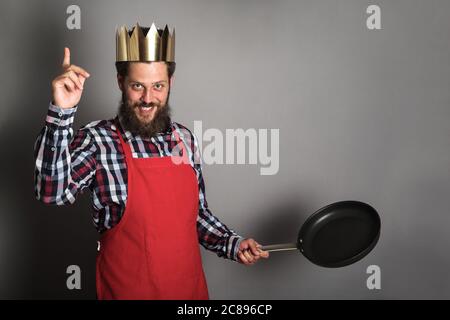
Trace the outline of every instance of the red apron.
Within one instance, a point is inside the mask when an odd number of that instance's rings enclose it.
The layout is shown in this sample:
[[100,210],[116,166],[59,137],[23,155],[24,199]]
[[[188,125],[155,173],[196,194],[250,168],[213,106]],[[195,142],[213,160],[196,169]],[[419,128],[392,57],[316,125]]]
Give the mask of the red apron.
[[[128,174],[128,196],[124,214],[118,225],[104,233],[100,242],[100,249],[96,262],[97,299],[145,299],[190,300],[209,299],[207,286],[202,264],[196,226],[199,205],[198,182],[193,168],[186,160],[188,155],[183,144],[183,157],[177,155],[175,160],[170,156],[146,158],[132,158],[130,146],[124,142],[120,132],[116,129],[125,154]],[[178,140],[179,136],[175,131]]]

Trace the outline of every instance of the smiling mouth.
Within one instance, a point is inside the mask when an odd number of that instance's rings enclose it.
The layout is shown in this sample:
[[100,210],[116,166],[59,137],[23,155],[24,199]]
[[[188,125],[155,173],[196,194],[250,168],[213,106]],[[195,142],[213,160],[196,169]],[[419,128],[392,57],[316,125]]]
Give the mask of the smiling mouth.
[[154,107],[155,106],[146,107],[140,106],[139,108],[144,111],[149,111],[153,109]]
[[154,106],[139,106],[137,109],[137,114],[142,118],[149,119],[153,119],[157,110],[157,106],[153,105]]

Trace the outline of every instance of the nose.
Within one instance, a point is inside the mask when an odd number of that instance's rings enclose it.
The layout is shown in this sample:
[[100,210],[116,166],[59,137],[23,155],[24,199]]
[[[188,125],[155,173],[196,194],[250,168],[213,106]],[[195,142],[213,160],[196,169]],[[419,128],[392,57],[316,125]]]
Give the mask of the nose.
[[141,97],[141,101],[147,104],[148,104],[153,101],[154,95],[153,97],[153,93],[149,89],[145,89]]

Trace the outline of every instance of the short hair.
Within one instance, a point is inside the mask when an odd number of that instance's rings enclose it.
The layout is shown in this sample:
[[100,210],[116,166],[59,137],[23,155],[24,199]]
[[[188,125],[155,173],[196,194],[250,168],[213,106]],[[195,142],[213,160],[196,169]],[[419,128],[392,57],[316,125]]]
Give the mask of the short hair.
[[[125,78],[128,74],[130,62],[128,61],[120,61],[115,63],[117,74]],[[167,65],[167,69],[169,80],[173,75],[175,71],[176,65],[176,63],[174,62],[166,62],[165,60],[166,67]],[[145,62],[148,63],[152,63],[150,62]]]

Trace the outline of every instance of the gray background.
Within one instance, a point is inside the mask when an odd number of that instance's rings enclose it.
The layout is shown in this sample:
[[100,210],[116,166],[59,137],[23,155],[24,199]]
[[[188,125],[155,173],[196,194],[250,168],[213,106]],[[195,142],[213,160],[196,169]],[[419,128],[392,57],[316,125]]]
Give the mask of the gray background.
[[[116,83],[114,66],[116,25],[155,22],[175,26],[177,71],[171,98],[175,119],[192,129],[194,120],[203,120],[203,128],[280,129],[280,169],[277,175],[261,176],[257,165],[212,165],[204,167],[208,203],[214,214],[243,236],[253,237],[263,244],[294,241],[300,225],[312,212],[334,201],[353,199],[368,202],[380,212],[383,225],[379,244],[369,256],[354,265],[339,269],[325,269],[312,264],[297,252],[273,253],[270,259],[250,268],[222,259],[202,249],[211,299],[380,299],[450,298],[449,212],[450,56],[450,3],[446,1],[286,1],[30,1],[7,0],[0,3],[2,83],[0,87],[0,143],[2,178],[0,193],[0,298],[59,298],[64,299],[95,298],[95,262],[97,234],[92,225],[89,193],[81,195],[73,206],[48,207],[35,200],[33,188],[33,143],[43,125],[50,96],[50,82],[59,71],[64,45],[72,49],[72,62],[87,69],[90,73],[75,121],[75,129],[90,121],[114,117],[120,96]],[[66,266],[77,264],[82,268],[82,290],[66,289]],[[371,31],[366,28],[366,7],[371,4],[380,4],[382,30]],[[71,3],[81,6],[81,30],[67,30],[66,9]],[[371,263],[381,267],[381,290],[368,290],[366,269]]]

